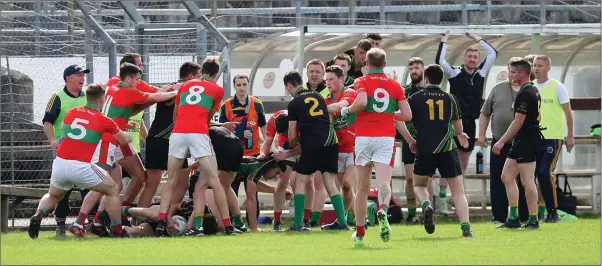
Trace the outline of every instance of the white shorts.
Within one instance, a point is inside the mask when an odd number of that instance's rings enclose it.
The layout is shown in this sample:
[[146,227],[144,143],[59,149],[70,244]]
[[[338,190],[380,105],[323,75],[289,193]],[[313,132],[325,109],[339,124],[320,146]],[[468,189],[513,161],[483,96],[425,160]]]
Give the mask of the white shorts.
[[99,162],[113,167],[115,163],[124,158],[125,158],[138,154],[134,147],[133,144],[129,143],[125,145],[118,144],[118,145],[111,143],[107,141],[101,141],[100,146],[101,152],[99,158]]
[[194,158],[198,158],[215,155],[211,142],[210,138],[207,134],[195,133],[172,133],[170,137],[168,155],[181,159],[189,158],[189,154]]
[[365,166],[372,162],[376,162],[386,164],[390,164],[394,162],[395,142],[394,137],[371,137],[357,136],[355,142],[355,164],[359,166]]
[[79,188],[86,189],[102,183],[104,179],[110,178],[107,172],[95,164],[73,160],[68,160],[57,157],[53,162],[50,182],[53,186],[62,190],[69,190],[75,186],[78,186]]
[[345,172],[347,167],[350,166],[354,165],[354,154],[352,153],[339,153],[338,158],[338,173],[343,173]]

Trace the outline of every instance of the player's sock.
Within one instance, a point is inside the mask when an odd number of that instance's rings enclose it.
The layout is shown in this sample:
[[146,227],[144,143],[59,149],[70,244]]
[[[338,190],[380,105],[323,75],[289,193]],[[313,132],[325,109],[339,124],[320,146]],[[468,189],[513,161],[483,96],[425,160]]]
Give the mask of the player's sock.
[[233,218],[234,225],[237,226],[241,226],[245,224],[242,222],[241,215],[240,211],[236,212],[233,212],[232,218]]
[[470,223],[468,222],[462,222],[461,225],[461,230],[470,230]]
[[388,205],[386,204],[380,204],[379,209],[383,209],[386,214],[388,210]]
[[364,237],[365,233],[365,227],[363,226],[357,226],[356,229],[356,236],[360,237]]
[[166,213],[162,212],[160,212],[158,216],[158,220],[161,221],[165,221],[166,219]]
[[133,206],[133,203],[127,201],[123,201],[121,205],[122,206],[129,206],[129,207]]
[[428,206],[431,206],[431,204],[430,200],[427,200],[423,201],[421,206],[424,213],[424,209]]
[[295,211],[294,220],[294,226],[296,227],[300,227],[304,219],[309,218],[309,214],[312,210],[305,210],[305,215],[301,215],[304,213],[305,194],[295,194],[294,197],[294,207]]
[[129,206],[123,206],[122,205],[121,210],[122,215],[127,217],[131,217],[131,214],[129,212],[130,208],[133,208]]
[[355,222],[355,217],[353,213],[351,211],[351,210],[347,212],[347,222],[351,224],[354,224]]
[[40,216],[42,218],[46,216],[47,214],[47,210],[42,206],[38,206],[38,209],[36,210],[36,214]]
[[445,185],[440,185],[439,188],[439,197],[443,202],[446,198],[447,194],[447,187],[449,186]]
[[277,222],[281,222],[281,216],[282,212],[280,211],[281,212],[276,212],[275,210],[274,215],[274,222],[279,223]]
[[337,195],[331,196],[331,201],[340,225],[344,225],[348,224],[346,219],[344,205],[342,196],[339,194],[335,194]]
[[231,223],[230,218],[224,218],[226,219],[222,219],[224,226],[226,227],[230,226]]
[[113,230],[116,235],[121,235],[123,231],[123,229],[122,225],[121,220],[117,220],[115,221],[111,221],[111,223]]
[[535,212],[530,212],[529,214],[528,223],[534,224],[537,223],[538,219],[537,213]]
[[311,212],[310,218],[310,222],[314,223],[318,223],[320,219],[322,213],[320,212]]
[[513,220],[517,220],[518,218],[518,203],[514,202],[512,202],[508,205],[510,205],[510,219]]
[[416,199],[407,199],[408,211],[408,215],[411,216],[415,216],[416,214]]
[[66,218],[56,218],[56,223],[57,227],[65,227],[65,224]]
[[311,209],[304,209],[303,221],[304,220],[309,220],[311,212]]
[[204,214],[203,212],[198,212],[194,214],[194,218],[193,223],[194,221],[193,227],[197,229],[200,229],[202,227]]
[[96,225],[100,225],[99,221],[99,217],[101,212],[102,211],[98,210],[95,215],[93,222]]
[[79,212],[78,216],[76,220],[76,224],[82,225],[86,225],[85,224],[88,214],[80,212]]
[[546,211],[546,207],[545,202],[539,202],[538,205],[538,214],[540,215],[544,215]]

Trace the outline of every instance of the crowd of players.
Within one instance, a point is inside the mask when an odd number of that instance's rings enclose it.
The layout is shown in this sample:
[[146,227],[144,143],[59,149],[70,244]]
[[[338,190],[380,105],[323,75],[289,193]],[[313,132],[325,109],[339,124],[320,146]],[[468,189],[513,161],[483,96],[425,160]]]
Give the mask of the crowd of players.
[[[293,198],[294,221],[287,231],[307,231],[316,225],[327,192],[337,216],[336,222],[322,226],[322,230],[350,230],[350,225],[355,226],[353,237],[356,246],[364,246],[367,206],[373,169],[376,177],[379,204],[377,214],[380,238],[384,241],[390,240],[391,228],[387,220],[387,211],[392,195],[390,184],[395,155],[395,138],[403,140],[402,160],[406,169],[406,195],[409,207],[407,222],[417,224],[421,221],[429,235],[435,231],[434,211],[430,198],[433,192],[430,180],[437,170],[440,175],[443,203],[449,185],[463,236],[471,238],[468,203],[464,194],[463,175],[476,140],[475,119],[479,118],[484,82],[497,56],[497,51],[478,35],[466,33],[487,51],[487,57],[481,64],[477,48],[465,49],[463,67],[453,67],[445,61],[447,34],[442,34],[436,63],[425,67],[422,58],[413,57],[407,62],[412,83],[403,87],[392,77],[385,74],[386,54],[380,47],[381,36],[369,33],[354,49],[338,55],[326,64],[316,58],[307,63],[308,83],[304,84],[300,73],[293,70],[285,74],[283,81],[286,91],[293,97],[286,110],[279,110],[266,122],[262,102],[248,94],[248,76],[241,74],[234,77],[236,95],[224,100],[224,89],[214,82],[220,67],[215,58],[209,58],[200,65],[188,62],[181,65],[178,82],[157,89],[140,80],[143,69],[139,54],[126,54],[121,61],[119,75],[110,79],[106,84],[91,84],[82,92],[84,68],[72,65],[64,71],[67,86],[50,101],[45,120],[53,128],[51,142],[56,151],[49,191],[41,200],[36,213],[30,220],[29,236],[37,239],[42,220],[74,186],[91,191],[84,198],[77,220],[67,230],[79,238],[90,232],[101,237],[162,236],[178,234],[197,236],[221,231],[228,235],[260,230],[257,225],[258,213],[257,192],[274,193],[274,230],[282,231],[280,218],[285,200]],[[493,145],[492,153],[499,154],[505,143],[512,143],[502,176],[512,211],[502,227],[521,227],[517,214],[518,190],[515,179],[519,171],[525,189],[529,214],[525,228],[538,228],[537,191],[534,181],[535,165],[541,136],[540,93],[531,81],[532,63],[522,58],[513,58],[508,64],[510,81],[520,87],[513,104],[514,119],[504,135]],[[145,166],[126,129],[141,128],[147,146]],[[154,103],[157,107],[155,119],[147,133],[145,126],[131,120]],[[242,219],[237,197],[240,182],[245,185],[248,229]],[[167,171],[168,178],[161,190],[160,203],[152,203],[163,171]],[[122,168],[132,177],[121,202]],[[440,88],[446,76],[451,86],[449,94]],[[542,56],[534,59],[549,66],[549,58]],[[276,187],[265,183],[262,179],[277,179]],[[418,203],[422,209],[422,221],[415,215]],[[188,221],[183,231],[178,222],[180,217]],[[92,222],[86,225],[87,215],[96,212]],[[220,123],[211,119],[220,109]],[[57,97],[64,102],[62,106],[54,106]],[[187,190],[192,200],[184,200]],[[132,205],[140,193],[137,206]]]

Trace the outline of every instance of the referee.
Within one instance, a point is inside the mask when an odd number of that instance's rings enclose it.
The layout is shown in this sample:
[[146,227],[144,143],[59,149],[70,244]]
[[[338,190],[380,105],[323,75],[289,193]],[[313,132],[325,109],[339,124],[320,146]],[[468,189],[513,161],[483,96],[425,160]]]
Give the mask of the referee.
[[[147,170],[147,180],[139,198],[139,205],[145,207],[150,205],[160,183],[162,175],[162,171],[167,171],[167,166],[169,146],[169,140],[173,127],[173,115],[175,104],[175,97],[170,100],[163,102],[157,103],[155,117],[150,127],[146,141],[145,158],[145,167]],[[201,77],[200,69],[200,65],[190,62],[185,62],[179,69],[179,79],[176,83],[182,83],[193,79],[197,79]],[[184,159],[182,175],[187,175],[188,162]]]

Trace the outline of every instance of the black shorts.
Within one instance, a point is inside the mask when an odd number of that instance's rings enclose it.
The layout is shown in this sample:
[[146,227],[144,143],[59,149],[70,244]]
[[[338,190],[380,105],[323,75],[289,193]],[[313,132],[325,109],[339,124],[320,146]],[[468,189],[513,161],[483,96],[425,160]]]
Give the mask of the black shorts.
[[458,149],[462,151],[466,151],[469,152],[474,150],[474,148],[476,140],[476,121],[475,119],[467,118],[463,118],[462,121],[463,128],[463,132],[467,134],[469,139],[468,140],[469,145],[468,148],[463,148],[460,144],[457,138],[458,137],[454,137],[455,142]]
[[223,145],[226,143],[222,143],[219,147],[214,147],[217,162],[218,170],[223,171],[234,172],[238,172],[241,163],[243,159],[244,150],[241,144],[237,141],[231,145]]
[[[128,177],[126,178],[131,178],[131,176],[122,166],[122,177],[124,178]],[[144,160],[142,158],[141,153],[138,153],[136,154],[143,164],[144,166]]]
[[[169,149],[169,139],[153,137],[149,137],[146,139],[145,156],[145,168],[150,169],[167,170],[167,165]],[[185,159],[182,168],[188,168],[188,161]]]
[[457,150],[453,150],[445,152],[437,153],[428,153],[416,154],[416,158],[414,168],[414,175],[426,176],[431,177],[433,176],[436,170],[438,170],[442,178],[454,178],[458,176],[462,175],[462,171]]
[[411,151],[409,145],[405,140],[406,139],[402,139],[402,163],[403,161],[404,165],[413,164],[415,163],[415,159],[416,155]]
[[507,158],[516,160],[518,164],[519,163],[528,163],[535,162],[536,160],[540,142],[538,138],[536,137],[529,139],[519,139],[515,138],[513,141]]
[[295,166],[296,172],[303,175],[310,175],[318,171],[322,173],[326,172],[335,174],[338,173],[338,145],[331,145],[326,147],[316,148],[311,148],[303,149],[302,147],[301,154],[299,160]]

